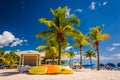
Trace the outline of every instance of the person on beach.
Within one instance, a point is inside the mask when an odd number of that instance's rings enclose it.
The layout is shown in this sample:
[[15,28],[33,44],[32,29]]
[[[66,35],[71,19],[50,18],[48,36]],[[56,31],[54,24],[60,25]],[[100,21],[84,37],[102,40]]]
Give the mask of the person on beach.
[[106,70],[108,69],[107,66],[107,64],[104,65],[104,66]]

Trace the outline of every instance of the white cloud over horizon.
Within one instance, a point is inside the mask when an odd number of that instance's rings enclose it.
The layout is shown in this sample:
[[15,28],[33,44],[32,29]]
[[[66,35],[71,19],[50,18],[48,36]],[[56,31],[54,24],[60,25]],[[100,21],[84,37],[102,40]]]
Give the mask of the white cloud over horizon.
[[18,38],[15,37],[12,33],[8,31],[4,31],[1,35],[0,33],[0,48],[2,48],[8,46],[13,47],[18,45],[22,45],[23,42],[27,42],[27,40],[22,40]]
[[[120,53],[117,54],[106,56],[101,55],[100,58],[100,62],[103,63],[107,63],[112,62],[116,64],[119,63],[120,59]],[[78,55],[77,53],[73,59],[72,57],[72,60],[76,60],[79,61],[80,57],[79,53]],[[88,64],[89,62],[89,58],[84,58],[84,56],[82,56],[83,60],[83,62],[86,62],[86,60]],[[62,60],[71,60],[67,57],[62,57]],[[97,61],[97,58],[92,58],[92,61],[95,62]]]
[[100,60],[102,61],[106,61],[113,60],[115,58],[103,56],[100,56]]
[[116,54],[111,56],[118,58],[120,58],[120,53],[118,53]]
[[115,55],[104,56],[100,56],[100,60],[103,62],[108,62],[119,63],[120,61],[120,54],[113,54]]
[[18,52],[23,53],[29,53],[30,52],[39,53],[39,51],[35,50],[28,50],[22,51],[18,50]]

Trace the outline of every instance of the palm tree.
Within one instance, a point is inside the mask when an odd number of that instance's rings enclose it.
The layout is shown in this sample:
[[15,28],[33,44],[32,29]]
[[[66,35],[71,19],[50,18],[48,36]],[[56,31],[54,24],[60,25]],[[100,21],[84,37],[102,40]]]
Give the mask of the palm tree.
[[84,55],[85,58],[89,57],[90,59],[91,69],[92,67],[92,57],[96,57],[96,53],[92,50],[90,50],[90,49],[86,51]]
[[89,38],[93,43],[93,47],[95,47],[97,54],[97,70],[100,70],[100,59],[99,46],[100,41],[104,40],[105,39],[109,38],[111,37],[107,34],[102,34],[102,30],[104,26],[105,25],[100,25],[102,26],[98,26],[91,28],[90,27],[90,32],[88,34]]
[[74,56],[75,56],[74,52],[68,52],[68,57],[70,58],[69,67],[71,65],[71,61]]
[[10,61],[5,57],[5,52],[2,50],[0,50],[0,63],[5,64],[9,64]]
[[2,50],[0,50],[0,63],[4,64],[4,51]]
[[76,34],[75,32],[73,38],[75,40],[75,44],[73,44],[73,47],[78,46],[79,47],[80,55],[80,69],[82,69],[82,46],[85,45],[89,45],[88,41],[87,40],[87,36],[83,34],[82,33],[82,32],[76,30]]
[[10,51],[9,54],[13,60],[14,62],[14,64],[18,64],[19,62],[20,57],[14,53],[16,52],[14,51]]
[[61,49],[64,43],[66,43],[67,39],[66,41],[66,35],[69,35],[65,32],[72,32],[74,29],[73,25],[76,24],[80,25],[79,24],[80,20],[74,15],[68,15],[70,16],[66,15],[67,9],[68,11],[67,7],[61,8],[62,7],[57,7],[59,8],[55,10],[51,9],[50,10],[54,17],[54,19],[52,20],[46,19],[48,18],[42,18],[38,20],[42,23],[45,23],[49,28],[49,30],[41,32],[36,35],[37,38],[42,38],[40,37],[46,36],[50,38],[48,39],[53,39],[58,43],[55,45],[58,45],[58,54],[59,52],[58,59],[58,65],[60,65],[61,59]]
[[19,56],[18,56],[12,51],[8,53],[5,54],[3,50],[0,50],[0,63],[4,64],[8,66],[10,66],[10,68],[19,61]]
[[55,47],[46,46],[42,45],[40,46],[39,46],[35,49],[39,50],[43,50],[44,53],[45,51],[45,57],[43,58],[48,59],[52,59],[52,63],[54,64],[54,58],[57,57],[56,49],[57,50]]
[[[57,54],[58,50],[58,46],[57,46],[55,41],[51,39],[50,40],[47,38],[45,38],[44,41],[46,44],[47,45],[41,45],[36,48],[36,50],[43,50],[44,53],[45,51],[45,55],[44,59],[52,59],[52,60],[53,65],[55,61],[53,60],[56,58],[58,58],[58,52]],[[61,56],[69,56],[67,51],[66,53],[64,50],[61,50]],[[66,46],[66,44],[63,45]]]

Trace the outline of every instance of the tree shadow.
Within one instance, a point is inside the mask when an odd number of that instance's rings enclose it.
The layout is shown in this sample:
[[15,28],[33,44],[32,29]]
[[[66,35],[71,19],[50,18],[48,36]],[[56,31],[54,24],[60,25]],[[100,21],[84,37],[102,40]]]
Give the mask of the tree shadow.
[[4,72],[0,73],[1,78],[3,76],[9,76],[19,74],[21,73],[17,71],[12,71],[14,72]]

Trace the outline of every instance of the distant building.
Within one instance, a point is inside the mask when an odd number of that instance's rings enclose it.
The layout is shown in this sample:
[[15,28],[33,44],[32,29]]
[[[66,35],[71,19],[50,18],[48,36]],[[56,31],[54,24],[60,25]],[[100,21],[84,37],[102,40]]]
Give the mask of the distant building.
[[16,54],[20,57],[19,64],[19,65],[23,65],[24,67],[24,65],[35,66],[41,65],[41,62],[42,58],[40,58],[45,56],[45,53],[33,52],[16,52]]

